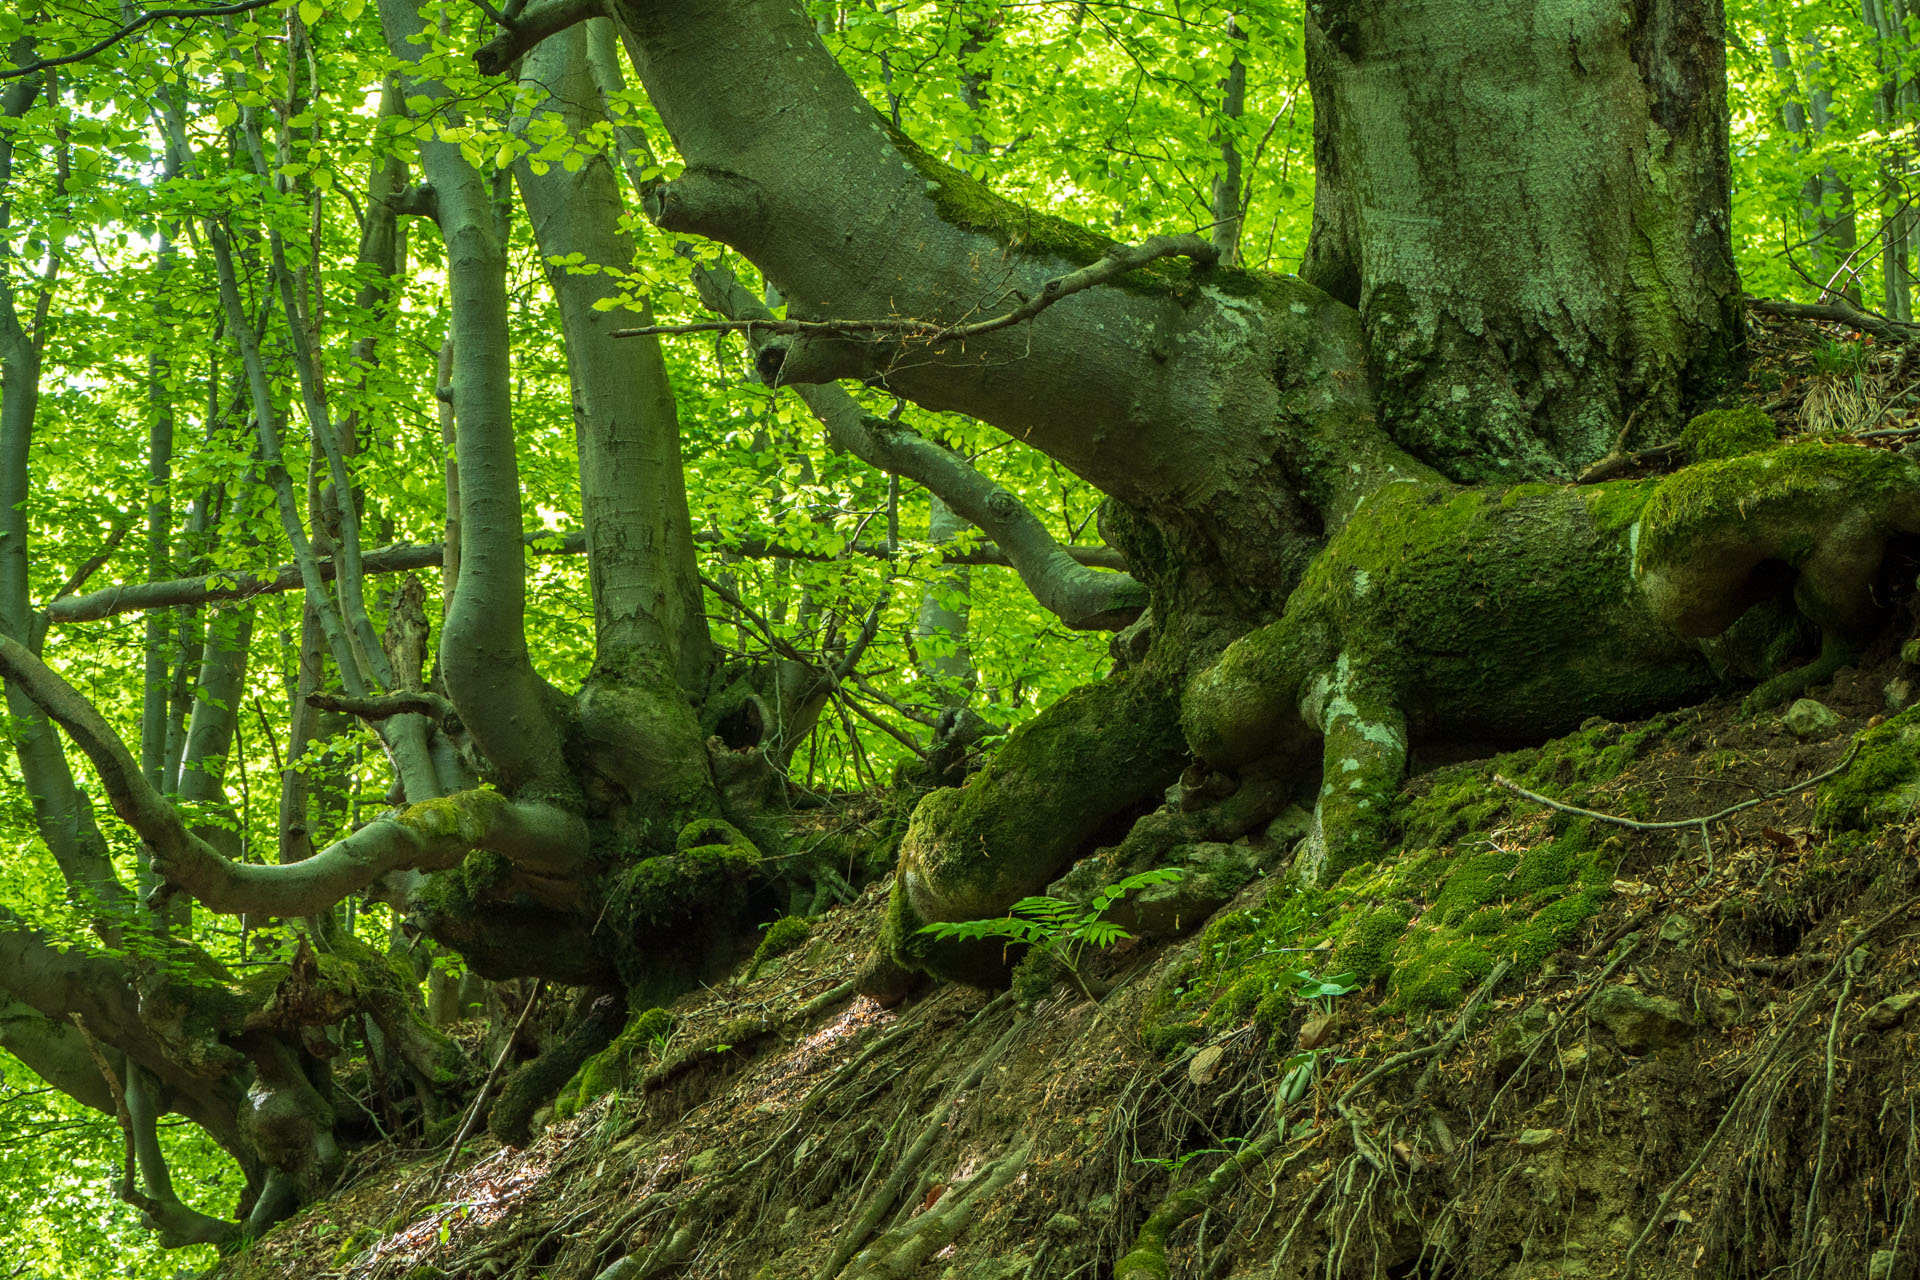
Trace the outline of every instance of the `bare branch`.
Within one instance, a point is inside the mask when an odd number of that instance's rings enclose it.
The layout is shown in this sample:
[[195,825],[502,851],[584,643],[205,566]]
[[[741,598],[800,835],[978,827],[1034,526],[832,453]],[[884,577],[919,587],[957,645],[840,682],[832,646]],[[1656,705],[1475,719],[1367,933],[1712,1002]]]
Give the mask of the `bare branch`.
[[1747,300],[1748,308],[1780,317],[1842,324],[1873,335],[1886,341],[1903,342],[1920,338],[1920,325],[1870,315],[1842,301],[1833,301],[1817,304],[1805,304],[1749,296]]
[[[286,564],[258,573],[225,573],[112,587],[52,601],[45,612],[50,623],[92,622],[126,612],[244,598],[299,589],[302,585],[298,565]],[[366,552],[362,560],[363,574],[384,574],[442,566],[444,555],[443,543],[395,545]],[[753,538],[730,544],[701,538],[702,545],[717,547],[739,557],[826,561],[836,558],[823,552],[784,547]],[[576,555],[586,552],[584,532],[533,531],[524,536],[528,549],[533,555]],[[964,550],[942,549],[942,563],[1013,567],[1009,554],[991,543]],[[1127,567],[1121,554],[1110,547],[1074,545],[1061,548],[1073,561],[1089,567],[1122,570]],[[848,548],[846,552],[872,559],[886,559],[884,546],[862,544]],[[320,561],[321,578],[331,580],[336,570],[333,560]]]
[[1089,266],[1046,281],[1035,295],[1008,312],[986,320],[951,324],[926,320],[840,320],[744,319],[674,325],[654,325],[613,331],[616,338],[710,332],[746,332],[750,337],[810,334],[839,337],[865,334],[939,345],[983,336],[1029,320],[1060,300],[1105,283],[1164,257],[1183,256],[1207,266],[1218,260],[1218,250],[1202,236],[1191,234],[1152,237],[1138,246],[1119,246]]
[[[1019,499],[950,451],[922,437],[903,424],[867,415],[850,395],[835,384],[800,386],[797,391],[840,446],[882,471],[912,479],[940,497],[957,514],[986,531],[1004,551],[1037,602],[1077,630],[1120,629],[1137,618],[1147,603],[1147,590],[1128,574],[1097,573],[1074,562],[1038,519]],[[764,305],[723,268],[695,268],[695,283],[707,305],[721,314],[756,322],[767,313]]]

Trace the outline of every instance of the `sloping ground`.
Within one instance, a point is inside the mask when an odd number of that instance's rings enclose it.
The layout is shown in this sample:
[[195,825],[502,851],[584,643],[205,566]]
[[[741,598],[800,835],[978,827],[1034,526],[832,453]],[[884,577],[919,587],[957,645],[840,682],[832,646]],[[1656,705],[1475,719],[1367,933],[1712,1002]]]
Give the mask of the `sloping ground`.
[[[1255,881],[1203,933],[1087,960],[1089,985],[1112,987],[1097,1006],[1066,983],[1023,1011],[1012,994],[932,987],[891,1012],[843,993],[879,921],[884,886],[829,916],[784,960],[680,1002],[671,1039],[652,1042],[632,1084],[515,1152],[480,1142],[439,1181],[445,1153],[367,1153],[357,1182],[226,1264],[220,1276],[407,1277],[955,1277],[1257,1277],[1842,1276],[1889,1280],[1920,1274],[1920,1045],[1920,884],[1910,824],[1835,835],[1814,830],[1819,789],[1796,785],[1839,764],[1904,669],[1894,662],[1822,692],[1843,719],[1798,738],[1772,714],[1743,722],[1729,704],[1628,727],[1595,723],[1546,748],[1434,771],[1408,786],[1402,868],[1365,868],[1307,914],[1280,877]],[[1496,771],[1556,799],[1646,823],[1694,818],[1762,800],[1703,828],[1645,829],[1554,811],[1495,785]],[[1327,978],[1354,956],[1370,971],[1350,993],[1308,1000],[1275,973]]]

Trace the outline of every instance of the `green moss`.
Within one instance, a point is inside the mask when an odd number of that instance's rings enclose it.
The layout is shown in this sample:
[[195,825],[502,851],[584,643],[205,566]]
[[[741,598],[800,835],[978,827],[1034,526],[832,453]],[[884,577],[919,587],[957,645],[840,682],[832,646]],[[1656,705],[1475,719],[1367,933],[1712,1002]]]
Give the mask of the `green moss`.
[[803,916],[786,916],[772,922],[764,931],[745,976],[747,981],[751,981],[766,963],[795,949],[805,942],[811,932],[811,923]]
[[927,795],[916,808],[902,844],[900,867],[882,943],[897,962],[961,981],[998,982],[1006,976],[997,943],[930,939],[915,931],[931,919],[963,920],[999,917],[1018,899],[1042,891],[1114,816],[1157,797],[1185,764],[1186,750],[1178,732],[1172,679],[1144,665],[1071,692],[1012,733],[993,761],[961,789],[943,789]]
[[1297,714],[1315,680],[1335,679],[1342,659],[1368,679],[1376,701],[1398,707],[1412,736],[1461,732],[1519,738],[1563,731],[1590,714],[1637,715],[1685,702],[1715,687],[1714,675],[1697,649],[1652,616],[1629,573],[1636,516],[1657,491],[1642,481],[1571,489],[1527,484],[1502,491],[1466,489],[1440,484],[1398,484],[1374,494],[1314,562],[1279,621],[1235,641],[1212,670],[1191,685],[1183,709],[1183,728],[1202,757],[1230,764],[1272,753],[1289,734],[1303,741],[1312,736]]
[[1817,793],[1815,826],[1828,831],[1862,830],[1878,823],[1907,820],[1920,802],[1920,705],[1915,706],[1860,734],[1855,756],[1847,771],[1822,785]]
[[733,840],[685,847],[675,854],[646,858],[616,872],[608,895],[609,913],[617,919],[653,928],[683,925],[697,914],[738,903],[752,874],[757,870],[761,859],[753,845],[726,823],[708,823],[732,833]]
[[554,1102],[556,1119],[567,1119],[601,1096],[625,1087],[631,1077],[634,1064],[658,1056],[674,1031],[674,1019],[666,1009],[655,1007],[631,1015],[619,1035],[604,1049],[587,1060],[560,1091]]
[[1796,567],[1818,546],[1817,532],[1844,516],[1912,504],[1915,485],[1914,465],[1896,454],[1870,449],[1809,443],[1694,465],[1661,480],[1644,510],[1635,563],[1642,569],[1695,558],[1718,543],[1767,544],[1768,553]]
[[1772,419],[1755,405],[1741,405],[1733,408],[1712,410],[1698,415],[1688,422],[1681,434],[1680,445],[1694,462],[1731,458],[1772,448],[1780,442]]
[[1537,812],[1491,784],[1494,772],[1576,804],[1597,802],[1593,790],[1665,740],[1670,724],[1658,718],[1634,730],[1598,719],[1542,747],[1434,771],[1412,797],[1402,797],[1393,816],[1398,842],[1380,861],[1350,868],[1323,889],[1280,884],[1258,908],[1221,915],[1196,940],[1194,959],[1168,976],[1148,1001],[1141,1034],[1156,1051],[1169,1052],[1250,1020],[1271,1035],[1289,1030],[1300,1013],[1293,974],[1307,966],[1322,976],[1345,971],[1378,990],[1385,1012],[1436,1013],[1454,1007],[1504,958],[1523,976],[1570,942],[1608,894],[1621,842],[1598,840],[1590,822],[1559,815],[1517,827],[1516,814]]
[[477,900],[486,896],[488,892],[506,882],[512,874],[512,865],[504,856],[489,850],[473,850],[466,855],[457,871],[463,889],[470,898]]
[[675,841],[676,852],[685,853],[700,847],[724,846],[739,851],[745,855],[758,857],[758,850],[750,839],[730,823],[715,817],[701,817],[685,824],[679,832]]

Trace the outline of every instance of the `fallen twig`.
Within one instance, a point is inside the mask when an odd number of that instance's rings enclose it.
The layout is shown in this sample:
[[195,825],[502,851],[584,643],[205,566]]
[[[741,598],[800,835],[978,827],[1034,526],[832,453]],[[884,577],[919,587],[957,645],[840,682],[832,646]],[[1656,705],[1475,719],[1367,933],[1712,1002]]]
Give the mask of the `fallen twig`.
[[1855,738],[1840,761],[1830,769],[1782,789],[1740,802],[1710,814],[1678,820],[1643,821],[1593,810],[1558,801],[1525,788],[1497,773],[1491,778],[1494,784],[1530,801],[1558,811],[1636,830],[1649,831],[1672,830],[1701,827],[1762,804],[1791,795],[1838,775],[1850,765],[1859,748],[1859,739]]

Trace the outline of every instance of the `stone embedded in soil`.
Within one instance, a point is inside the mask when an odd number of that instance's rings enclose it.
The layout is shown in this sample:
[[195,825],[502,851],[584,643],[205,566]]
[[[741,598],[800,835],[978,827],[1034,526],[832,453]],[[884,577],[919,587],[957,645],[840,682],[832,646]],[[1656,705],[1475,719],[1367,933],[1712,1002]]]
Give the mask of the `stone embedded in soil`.
[[1515,1140],[1516,1145],[1525,1148],[1535,1148],[1543,1146],[1553,1141],[1556,1135],[1553,1129],[1523,1129]]
[[1888,712],[1897,713],[1913,703],[1915,695],[1915,687],[1913,681],[1903,676],[1897,676],[1887,682],[1883,689],[1883,696]]
[[1792,704],[1782,718],[1784,725],[1797,737],[1807,740],[1829,736],[1842,722],[1842,718],[1823,704],[1811,698],[1800,698]]
[[1693,921],[1683,913],[1676,912],[1668,916],[1660,928],[1659,936],[1661,941],[1676,946],[1684,946],[1691,941],[1696,930]]
[[1637,1055],[1683,1043],[1695,1033],[1696,1028],[1680,1005],[1672,999],[1650,996],[1623,984],[1615,984],[1607,987],[1594,996],[1589,1007],[1589,1017],[1610,1032],[1623,1051]]
[[1866,1011],[1864,1019],[1869,1026],[1877,1030],[1888,1030],[1901,1022],[1916,1003],[1920,1003],[1920,991],[1911,991],[1897,994],[1884,998]]
[[1210,1083],[1218,1076],[1221,1062],[1225,1054],[1225,1049],[1217,1044],[1201,1048],[1189,1061],[1187,1073],[1190,1081],[1196,1085],[1205,1085]]

